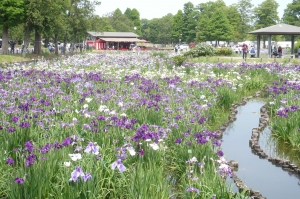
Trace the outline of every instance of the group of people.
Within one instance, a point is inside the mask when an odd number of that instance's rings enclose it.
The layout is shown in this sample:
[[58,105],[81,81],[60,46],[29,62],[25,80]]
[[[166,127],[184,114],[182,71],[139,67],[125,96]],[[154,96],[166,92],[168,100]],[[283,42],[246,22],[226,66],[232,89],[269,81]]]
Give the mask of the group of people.
[[48,49],[50,53],[54,53],[55,51],[55,47],[53,45],[49,44],[48,45]]
[[[248,51],[250,53],[251,57],[254,57],[255,55],[255,50],[253,46],[250,51],[249,51],[248,46],[248,45],[244,43],[242,46],[243,58],[243,59],[247,59],[247,55]],[[272,49],[272,55],[276,57],[278,56],[280,59],[282,56],[282,47],[280,46],[277,48],[275,44],[274,47]],[[298,50],[299,55],[300,54],[300,50]]]
[[280,45],[277,50],[277,48],[274,44],[274,47],[272,49],[272,55],[276,57],[278,56],[280,59],[282,56],[282,48]]

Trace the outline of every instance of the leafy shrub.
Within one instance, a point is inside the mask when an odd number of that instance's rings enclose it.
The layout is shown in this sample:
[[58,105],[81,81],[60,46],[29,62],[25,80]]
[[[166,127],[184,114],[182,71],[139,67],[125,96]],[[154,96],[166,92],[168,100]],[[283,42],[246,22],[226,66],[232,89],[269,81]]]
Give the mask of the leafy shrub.
[[182,64],[186,59],[186,57],[182,55],[176,55],[178,56],[174,56],[173,59],[175,63],[176,66],[181,66]]
[[228,47],[224,47],[220,48],[217,48],[215,51],[216,55],[219,55],[228,56],[233,54],[233,52],[232,48]]
[[218,94],[217,101],[217,105],[222,108],[227,109],[229,109],[232,104],[237,101],[238,96],[237,95],[235,91],[229,88],[223,87],[217,89]]
[[201,56],[213,56],[215,53],[215,51],[213,47],[208,44],[204,43],[200,43],[202,44],[199,44],[193,48],[189,51],[184,54],[184,56],[200,57]]
[[300,42],[298,42],[294,44],[294,53],[297,54],[297,51],[300,46]]

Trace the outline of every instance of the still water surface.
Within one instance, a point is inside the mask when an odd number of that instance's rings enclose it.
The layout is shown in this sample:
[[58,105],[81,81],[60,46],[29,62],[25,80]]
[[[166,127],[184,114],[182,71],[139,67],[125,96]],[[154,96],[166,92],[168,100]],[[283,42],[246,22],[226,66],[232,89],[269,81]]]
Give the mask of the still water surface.
[[[246,105],[238,107],[237,120],[230,126],[226,130],[223,135],[222,149],[225,155],[227,160],[235,160],[239,163],[239,167],[236,173],[238,177],[243,181],[245,185],[252,189],[260,192],[265,197],[269,199],[300,199],[300,181],[298,177],[284,170],[280,167],[277,167],[266,159],[261,159],[256,155],[251,152],[251,148],[249,146],[249,140],[251,137],[252,129],[259,125],[260,109],[265,103],[263,101],[255,100],[251,100]],[[277,154],[267,144],[271,144],[267,135],[265,132],[265,135],[261,134],[260,141],[261,148],[269,154]],[[238,191],[235,186],[232,191]]]

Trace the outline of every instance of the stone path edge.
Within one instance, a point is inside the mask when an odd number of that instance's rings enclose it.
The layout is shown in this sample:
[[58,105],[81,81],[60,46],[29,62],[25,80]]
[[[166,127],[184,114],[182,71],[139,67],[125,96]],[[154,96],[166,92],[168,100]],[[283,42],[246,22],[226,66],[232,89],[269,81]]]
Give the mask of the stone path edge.
[[[269,157],[260,147],[259,142],[259,138],[260,134],[268,124],[270,119],[268,113],[267,106],[265,103],[260,109],[260,114],[259,123],[258,127],[253,128],[251,138],[249,141],[249,145],[251,149],[253,154],[258,155],[262,159],[266,159],[277,167],[281,167],[285,171],[291,172],[296,175],[300,176],[300,168],[293,164],[288,160],[284,160],[282,159]],[[247,97],[243,97],[240,103],[233,104],[230,108],[230,115],[227,121],[217,131],[219,138],[221,138],[227,127],[236,120],[236,116],[238,112],[237,108],[246,104],[249,100],[260,96],[262,92],[269,90],[267,85],[263,90],[257,92],[252,96]],[[233,172],[232,178],[236,186],[237,186],[240,192],[244,190],[249,191],[250,197],[254,199],[267,199],[264,197],[258,192],[260,191],[253,190],[245,185],[242,180],[238,178],[234,171],[236,171],[238,167],[238,162],[233,160],[228,161],[228,165],[232,168]]]

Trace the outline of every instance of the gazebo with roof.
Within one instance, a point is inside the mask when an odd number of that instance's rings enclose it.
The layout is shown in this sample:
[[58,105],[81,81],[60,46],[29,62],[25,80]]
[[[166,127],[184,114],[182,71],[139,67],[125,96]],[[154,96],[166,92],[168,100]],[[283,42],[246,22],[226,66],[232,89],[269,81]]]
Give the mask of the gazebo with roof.
[[270,58],[271,56],[271,39],[272,35],[291,35],[291,46],[292,54],[294,54],[294,36],[296,35],[300,35],[300,27],[286,24],[278,24],[260,29],[248,33],[251,34],[256,34],[257,36],[257,57],[261,56],[260,55],[260,45],[261,35],[268,35],[268,54]]

